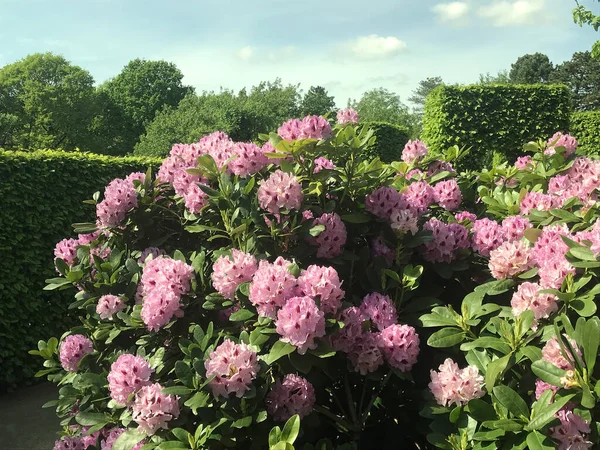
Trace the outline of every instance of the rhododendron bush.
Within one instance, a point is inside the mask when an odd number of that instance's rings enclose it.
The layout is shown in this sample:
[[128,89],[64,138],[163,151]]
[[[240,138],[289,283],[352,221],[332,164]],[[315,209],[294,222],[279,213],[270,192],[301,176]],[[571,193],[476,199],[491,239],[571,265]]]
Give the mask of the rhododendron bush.
[[335,126],[320,116],[285,122],[276,133],[260,136],[265,145],[234,142],[222,133],[214,133],[191,145],[176,144],[158,170],[112,181],[101,195],[94,195],[97,223],[74,225],[80,236],[59,242],[55,252],[58,277],[48,280],[48,289],[77,289],[71,308],[82,324],[33,351],[46,359],[41,373],[60,385],[59,399],[53,403],[65,429],[54,449],[294,449],[411,448],[486,449],[515,448],[590,448],[597,439],[595,365],[600,339],[600,326],[594,301],[600,248],[600,226],[596,226],[595,190],[600,180],[600,164],[574,155],[576,143],[570,136],[554,135],[549,142],[525,146],[532,154],[514,164],[475,174],[457,174],[452,165],[464,152],[451,147],[441,159],[433,157],[421,141],[410,141],[402,152],[402,160],[388,164],[360,157],[373,142],[373,132],[359,125],[354,111],[341,111]]

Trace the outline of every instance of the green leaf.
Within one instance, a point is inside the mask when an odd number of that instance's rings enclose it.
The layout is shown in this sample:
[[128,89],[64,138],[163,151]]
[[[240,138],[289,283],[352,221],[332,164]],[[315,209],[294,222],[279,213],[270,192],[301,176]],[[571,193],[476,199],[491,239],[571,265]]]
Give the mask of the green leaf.
[[162,389],[162,393],[164,394],[173,395],[187,395],[194,391],[193,390],[193,389],[182,386],[170,386],[172,387],[167,387]]
[[428,339],[427,344],[432,347],[437,348],[451,347],[458,344],[464,340],[465,334],[463,330],[456,328],[444,328],[432,334]]
[[589,248],[585,247],[578,247],[574,248],[571,248],[567,254],[569,254],[578,259],[585,261],[589,261],[596,262],[596,258],[594,254]]
[[471,416],[472,417],[479,422],[492,421],[497,419],[497,415],[492,405],[480,399],[473,399],[468,402],[468,411]]
[[277,341],[273,346],[268,354],[265,359],[267,364],[271,365],[276,361],[286,355],[290,354],[296,350],[296,347],[290,344],[281,341]]
[[190,433],[185,430],[181,428],[175,428],[171,430],[173,434],[178,440],[182,442],[187,443],[189,442],[189,436],[191,436]]
[[507,279],[505,280],[500,280],[494,283],[491,288],[487,291],[487,295],[493,296],[498,295],[504,293],[508,291],[514,287],[515,283],[512,279]]
[[309,234],[314,237],[320,236],[321,232],[325,231],[326,227],[323,225],[316,225],[309,230]]
[[504,385],[500,385],[493,388],[493,393],[497,400],[515,416],[519,418],[523,417],[527,419],[529,418],[529,409],[525,401],[521,398],[519,394],[509,387]]
[[582,297],[576,298],[569,302],[569,306],[576,311],[580,316],[585,317],[589,317],[595,314],[597,310],[597,306],[595,301],[593,297]]
[[[575,396],[573,395],[569,395],[561,398],[556,398],[552,404],[545,406],[541,405],[541,410],[537,416],[533,418],[525,428],[527,431],[537,430],[542,428],[555,419],[555,414],[570,400]],[[538,410],[537,404],[535,409]]]
[[300,427],[300,418],[298,414],[296,414],[288,419],[283,428],[280,440],[287,443],[292,444],[294,443],[299,433]]
[[542,232],[542,230],[540,229],[530,228],[524,231],[524,237],[528,240],[533,244],[535,244]]
[[191,369],[186,362],[180,360],[175,363],[175,372],[182,384],[190,388],[193,388],[193,374]]
[[242,428],[249,427],[252,423],[253,419],[252,416],[247,416],[240,419],[234,421],[231,426],[234,428]]
[[107,424],[109,421],[104,413],[81,412],[76,415],[76,420],[80,425],[87,426],[92,426],[102,423]]
[[343,215],[341,217],[342,221],[350,223],[355,223],[357,224],[370,222],[371,218],[368,216],[363,214],[357,213],[351,213],[353,214],[349,214]]
[[280,441],[281,431],[280,427],[276,426],[274,427],[273,427],[269,433],[268,440],[269,446],[272,447],[274,446]]
[[432,313],[430,314],[426,314],[420,317],[419,320],[422,327],[433,327],[454,326],[458,325],[457,321],[452,318],[447,317],[436,313]]
[[499,429],[510,432],[517,432],[523,430],[523,425],[513,420],[507,419],[501,419],[499,420],[491,421],[487,421],[482,424],[485,427],[494,430]]
[[554,365],[546,361],[542,360],[539,360],[532,363],[531,368],[534,374],[543,381],[550,384],[554,386],[562,387],[561,378],[566,376],[565,370],[561,369]]
[[205,407],[208,403],[210,399],[210,394],[206,392],[196,392],[193,396],[188,399],[184,404],[190,408],[195,415],[198,409]]
[[527,443],[529,450],[554,450],[554,445],[552,441],[547,437],[537,431],[533,431],[527,435]]
[[587,321],[584,330],[583,335],[581,339],[584,352],[584,359],[589,374],[593,373],[600,344],[600,319],[597,317],[593,317]]
[[145,438],[145,434],[140,433],[136,429],[132,430],[128,430],[121,434],[114,443],[112,450],[130,450],[134,447]]
[[509,354],[504,356],[489,363],[485,377],[485,384],[488,391],[492,390],[495,385],[497,380],[507,367],[510,361],[512,355]]
[[255,315],[256,314],[251,311],[246,309],[241,309],[231,314],[229,320],[234,322],[239,321],[245,321],[250,319],[254,317]]
[[467,342],[461,345],[461,350],[466,351],[477,348],[491,348],[499,351],[504,354],[508,354],[511,350],[509,345],[503,340],[499,338],[484,336],[470,342]]
[[475,316],[481,307],[485,293],[481,291],[474,291],[469,294],[463,299],[462,306],[462,313],[465,318],[469,319]]

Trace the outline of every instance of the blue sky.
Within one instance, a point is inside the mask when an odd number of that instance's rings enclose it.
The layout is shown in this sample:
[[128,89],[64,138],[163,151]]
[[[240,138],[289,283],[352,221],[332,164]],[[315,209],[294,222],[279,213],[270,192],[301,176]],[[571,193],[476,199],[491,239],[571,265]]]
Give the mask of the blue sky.
[[[447,82],[469,83],[477,80],[479,74],[507,69],[518,56],[539,51],[547,54],[555,64],[571,58],[572,52],[587,50],[599,36],[592,29],[580,28],[572,22],[571,11],[575,4],[574,0],[474,0],[452,1],[422,0],[303,0],[299,2],[276,0],[79,0],[0,0],[0,66],[16,61],[33,52],[52,51],[89,70],[98,83],[115,75],[132,58],[163,59],[176,63],[185,75],[184,81],[199,90],[237,89],[280,77],[286,83],[301,83],[304,90],[313,85],[323,85],[335,96],[338,105],[344,105],[349,97],[356,98],[370,88],[382,86],[399,93],[404,102],[420,80],[429,76],[440,76]],[[600,2],[584,0],[589,5],[600,15]]]

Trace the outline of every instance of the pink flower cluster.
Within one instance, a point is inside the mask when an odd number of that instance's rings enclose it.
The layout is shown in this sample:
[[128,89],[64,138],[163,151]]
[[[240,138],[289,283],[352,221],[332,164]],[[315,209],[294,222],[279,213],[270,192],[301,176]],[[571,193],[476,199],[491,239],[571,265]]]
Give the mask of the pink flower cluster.
[[120,297],[113,295],[104,295],[99,298],[97,306],[96,311],[99,315],[101,319],[112,319],[115,314],[122,311],[124,309],[125,305],[124,301]]
[[515,317],[517,317],[526,310],[532,310],[534,313],[534,327],[537,328],[537,324],[540,319],[545,319],[558,310],[557,299],[554,295],[550,294],[539,293],[543,288],[537,283],[526,282],[519,285],[518,289],[513,295],[511,302],[512,312]]
[[564,279],[569,274],[575,273],[575,268],[569,263],[565,257],[568,247],[563,241],[561,236],[568,237],[574,239],[567,226],[564,223],[562,226],[556,225],[545,227],[534,245],[533,256],[536,263],[539,268],[538,273],[540,280],[540,284],[545,288],[549,288],[560,289]]
[[[354,366],[355,370],[363,375],[376,370],[383,364],[384,358],[393,367],[404,372],[409,371],[416,362],[419,352],[419,338],[414,329],[410,326],[398,324],[396,309],[391,299],[378,293],[372,293],[365,297],[360,307],[351,307],[344,310],[341,315],[340,319],[344,326],[339,332],[332,336],[331,343],[336,350],[345,352]],[[374,327],[375,331],[370,330]]]
[[410,184],[403,193],[409,205],[410,209],[419,214],[424,214],[427,210],[435,201],[435,190],[425,181],[418,181]]
[[473,223],[477,220],[477,216],[474,214],[470,212],[466,211],[462,211],[460,212],[455,214],[455,220],[458,222],[471,221],[469,222]]
[[460,205],[462,200],[462,195],[459,187],[455,179],[450,179],[450,180],[438,182],[434,187],[434,200],[438,205],[449,211],[457,210]]
[[568,340],[576,355],[571,354],[569,349],[565,345],[565,352],[569,357],[568,361],[563,354],[560,345],[556,337],[551,338],[545,345],[542,350],[543,361],[544,360],[564,370],[573,370],[574,367],[571,361],[575,358],[581,359],[581,352],[576,343],[573,339],[565,335],[564,334],[564,339]]
[[304,378],[293,374],[289,374],[284,377],[282,381],[277,380],[265,400],[268,413],[277,421],[285,421],[297,413],[302,418],[308,415],[312,412],[314,404],[316,400],[314,388],[310,382]]
[[538,192],[528,192],[522,200],[520,204],[520,213],[523,215],[528,215],[533,209],[541,211],[548,211],[555,208],[559,206],[557,201],[558,199],[551,195]]
[[533,264],[532,250],[524,241],[506,241],[497,248],[490,251],[489,264],[490,271],[493,277],[499,280],[511,278],[530,269]]
[[261,148],[252,143],[235,143],[233,149],[233,155],[236,155],[228,165],[228,170],[235,175],[243,177],[255,174],[268,165],[269,161]]
[[216,396],[228,397],[231,393],[235,394],[238,398],[243,396],[249,389],[259,370],[259,366],[256,353],[243,343],[237,344],[227,338],[215,350],[211,352],[209,358],[205,361],[206,375],[207,378],[215,377],[208,383],[215,397]]
[[179,416],[179,410],[178,397],[161,393],[163,388],[159,383],[154,383],[142,387],[136,396],[132,408],[132,418],[139,426],[137,431],[144,432],[148,435],[152,435],[160,428],[167,429],[169,421]]
[[107,376],[111,398],[120,404],[126,405],[130,405],[134,396],[141,388],[150,384],[150,378],[153,372],[148,363],[144,358],[126,353],[119,356],[116,361],[112,363],[110,372]]
[[357,112],[353,108],[349,107],[350,108],[339,110],[337,113],[337,124],[357,124],[359,121],[359,116]]
[[371,253],[374,258],[378,257],[382,257],[387,262],[388,266],[392,264],[396,257],[396,252],[386,244],[383,240],[381,236],[371,241]]
[[426,156],[427,156],[429,151],[426,145],[422,141],[415,139],[414,141],[410,140],[408,142],[405,146],[402,152],[401,159],[408,164],[414,164],[418,162]]
[[377,217],[386,220],[390,220],[393,212],[397,210],[404,210],[408,209],[408,203],[404,195],[399,193],[397,190],[391,187],[384,186],[379,188],[365,197],[365,209]]
[[309,242],[313,245],[318,246],[317,253],[317,257],[327,259],[334,258],[342,254],[347,237],[347,232],[344,224],[339,215],[335,213],[325,213],[313,221],[313,226],[323,225],[325,228],[317,237],[310,238]]
[[532,227],[529,219],[518,216],[510,216],[505,218],[502,222],[502,229],[504,238],[509,242],[521,240],[526,230]]
[[268,179],[261,182],[257,194],[260,207],[274,214],[278,214],[282,210],[299,210],[301,206],[303,199],[302,187],[296,177],[280,170],[276,170]]
[[324,169],[331,170],[335,169],[336,167],[333,162],[326,158],[322,157],[319,157],[314,160],[315,167],[313,171],[315,174],[320,172]]
[[297,347],[297,352],[301,355],[305,354],[308,349],[314,349],[318,347],[315,339],[325,336],[325,324],[324,313],[319,308],[311,297],[305,296],[303,297],[294,297],[286,301],[285,305],[277,312],[277,324],[276,331],[281,336],[280,340]]
[[80,334],[74,334],[66,337],[63,341],[60,346],[59,356],[62,367],[69,372],[75,372],[78,370],[81,359],[85,356],[93,352],[93,344],[90,339]]
[[141,255],[138,259],[138,263],[140,264],[144,264],[149,257],[152,256],[152,259],[155,259],[166,254],[167,253],[163,250],[156,247],[150,247],[143,250]]
[[57,243],[54,250],[55,262],[57,258],[62,259],[68,266],[72,266],[76,264],[77,258],[77,248],[80,244],[79,240],[70,238],[72,239],[64,239]]
[[555,155],[557,147],[565,147],[565,157],[572,155],[576,150],[578,146],[578,142],[574,137],[569,134],[564,134],[560,132],[556,132],[547,142],[546,146],[546,150],[544,152],[545,155]]
[[70,436],[66,436],[61,439],[56,440],[54,445],[53,450],[86,450],[86,445],[85,447],[83,441],[81,438]]
[[311,265],[304,271],[298,279],[298,286],[304,295],[319,300],[320,309],[327,314],[335,315],[341,306],[341,301],[345,294],[341,288],[341,284],[337,271],[331,267],[324,267],[316,265]]
[[418,218],[416,214],[409,209],[397,209],[392,212],[390,219],[390,224],[392,229],[398,233],[403,234],[409,233],[409,232],[413,235],[417,234],[418,230]]
[[162,257],[149,261],[144,268],[141,281],[142,285],[143,304],[141,313],[142,319],[149,330],[156,331],[166,325],[175,316],[180,317],[184,314],[181,308],[181,296],[186,294],[189,290],[194,271],[192,267],[181,261]]
[[554,399],[554,395],[558,392],[559,388],[559,387],[551,385],[545,382],[540,379],[537,379],[535,385],[535,398],[538,399],[542,396],[545,391],[550,390],[552,391],[552,400]]
[[231,257],[226,255],[219,257],[213,266],[212,280],[214,288],[227,299],[233,300],[235,292],[238,286],[243,283],[251,280],[258,268],[255,256],[240,251],[236,249],[231,249]]
[[514,165],[517,169],[524,170],[532,169],[534,166],[534,161],[531,156],[521,156],[523,157],[518,157]]
[[463,405],[476,398],[481,398],[486,394],[483,385],[484,380],[476,366],[468,366],[462,369],[452,359],[448,358],[439,366],[438,371],[431,370],[431,380],[429,387],[437,402],[442,406],[449,406],[453,404],[457,406]]
[[571,410],[563,408],[557,414],[560,424],[550,429],[550,436],[559,442],[557,450],[583,450],[593,448],[593,443],[589,440],[587,435],[592,432],[590,426],[583,418],[576,414]]
[[272,264],[265,260],[260,261],[249,288],[249,300],[257,309],[258,314],[265,317],[276,318],[277,310],[285,305],[286,301],[295,296],[298,292],[296,278],[289,272],[288,268],[292,263],[280,256]]
[[472,235],[472,249],[483,256],[489,256],[491,251],[499,247],[504,242],[504,233],[501,225],[494,221],[487,218],[483,218],[475,221],[471,229]]
[[288,141],[293,141],[301,139],[316,139],[318,140],[330,138],[332,131],[331,126],[325,117],[317,116],[307,116],[301,120],[293,119],[286,121],[278,130],[279,136]]
[[432,218],[423,225],[423,229],[432,231],[433,241],[424,243],[421,249],[424,258],[429,261],[434,262],[450,262],[456,259],[458,250],[469,248],[470,244],[468,230],[463,225],[455,223],[447,224],[435,218]]
[[133,185],[132,179],[113,179],[106,187],[104,193],[104,198],[96,207],[96,211],[99,225],[105,227],[116,227],[124,220],[128,211],[136,207],[138,203],[137,193]]

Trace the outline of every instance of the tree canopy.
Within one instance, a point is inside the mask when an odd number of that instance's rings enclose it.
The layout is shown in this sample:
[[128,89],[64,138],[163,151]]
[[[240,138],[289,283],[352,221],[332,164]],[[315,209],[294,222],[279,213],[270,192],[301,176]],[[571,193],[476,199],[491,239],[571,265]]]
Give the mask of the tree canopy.
[[553,65],[547,55],[540,53],[536,53],[532,54],[527,54],[520,57],[511,65],[511,69],[509,73],[509,79],[511,83],[520,84],[526,84],[545,83],[549,82],[554,69]]
[[322,116],[333,113],[336,109],[335,101],[333,96],[330,96],[325,88],[321,86],[311,86],[303,98],[300,105],[300,111],[302,116],[313,115],[320,115]]
[[590,111],[600,109],[600,59],[593,58],[590,52],[577,52],[573,55],[572,59],[557,66],[552,78],[553,82],[563,83],[569,86],[573,94],[574,108],[579,111]]
[[403,103],[398,95],[384,88],[377,88],[365,92],[359,100],[350,101],[350,105],[357,111],[361,120],[365,122],[375,121],[386,122],[405,126],[412,133],[416,126],[416,122],[415,118],[409,111],[408,107]]

